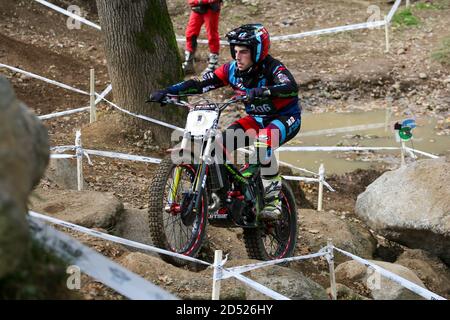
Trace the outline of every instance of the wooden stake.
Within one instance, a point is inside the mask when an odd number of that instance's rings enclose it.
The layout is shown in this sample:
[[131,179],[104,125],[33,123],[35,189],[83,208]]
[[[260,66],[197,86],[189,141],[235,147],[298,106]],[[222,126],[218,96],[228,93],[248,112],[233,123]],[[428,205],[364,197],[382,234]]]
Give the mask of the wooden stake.
[[217,250],[215,251],[214,262],[214,270],[213,279],[212,296],[212,300],[219,300],[220,294],[221,280],[217,279],[221,273],[222,252],[222,250]]
[[76,134],[75,145],[77,148],[76,147],[77,167],[77,181],[78,191],[82,191],[83,189],[83,181],[84,183],[83,174],[83,163],[82,165],[83,155],[82,150],[81,131],[77,129]]
[[90,69],[90,123],[92,123],[96,121],[96,114],[95,95],[95,76],[94,69]]

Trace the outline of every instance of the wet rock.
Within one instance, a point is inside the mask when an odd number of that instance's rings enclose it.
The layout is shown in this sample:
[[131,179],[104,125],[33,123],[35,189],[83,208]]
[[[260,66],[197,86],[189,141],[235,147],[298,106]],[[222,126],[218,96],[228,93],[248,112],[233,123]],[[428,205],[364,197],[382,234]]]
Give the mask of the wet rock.
[[[340,300],[369,300],[369,299],[355,292],[351,289],[344,285],[340,283],[336,283],[336,287],[337,299]],[[327,288],[327,291],[326,289],[328,295],[331,296],[331,288]]]
[[45,178],[54,183],[58,186],[65,189],[76,190],[78,189],[77,174],[76,162],[72,159],[51,159],[49,166],[45,174]]
[[355,212],[372,228],[388,239],[398,242],[411,248],[423,249],[440,257],[445,263],[450,264],[450,187],[447,182],[450,178],[450,163],[443,158],[418,161],[396,170],[385,173],[367,187],[366,191],[359,195],[356,203]]
[[123,211],[123,204],[111,193],[107,193],[91,191],[55,190],[36,190],[36,196],[31,201],[30,206],[32,210],[50,215],[62,220],[77,224],[86,227],[91,228],[95,227],[108,229],[115,225]]
[[448,299],[450,296],[450,270],[440,259],[425,251],[418,249],[406,249],[399,257],[395,263],[406,267],[415,272],[418,276],[430,290],[440,295],[446,296]]
[[[278,266],[272,266],[254,270],[247,274],[248,277],[277,292],[294,300],[327,300],[328,296],[324,288],[315,282],[309,279],[299,272],[286,268]],[[247,299],[254,300],[268,299],[268,297],[252,289],[246,289],[247,295]]]
[[[141,243],[152,245],[148,223],[148,213],[146,209],[136,209],[126,206],[125,207],[123,212],[120,216],[115,227],[115,231],[120,237]],[[133,250],[137,250],[134,247]],[[145,253],[149,253],[147,250]]]
[[37,185],[48,163],[49,155],[49,148],[47,132],[45,128],[35,115],[31,113],[27,107],[17,99],[13,90],[7,79],[0,75],[0,189],[0,279],[14,270],[20,263],[28,248],[29,232],[26,220],[28,198],[34,186]]
[[[390,280],[382,276],[378,273],[358,262],[353,260],[340,264],[336,269],[336,280],[341,282],[350,280],[360,282],[368,287],[372,298],[378,300],[411,300],[424,299],[421,297],[397,283]],[[420,286],[425,287],[421,280],[417,276],[414,272],[403,266],[381,261],[371,261],[382,268],[394,273]]]
[[[308,247],[315,253],[327,244],[327,239],[331,238],[335,246],[342,249],[362,257],[371,259],[376,247],[376,240],[366,228],[356,223],[341,219],[341,217],[330,212],[320,212],[313,210],[303,209],[299,211],[303,218],[299,220],[300,226],[308,232],[298,232],[302,237],[302,241],[301,245]],[[339,262],[345,261],[346,258],[340,255],[336,255],[335,259]],[[320,235],[323,237],[316,237]]]

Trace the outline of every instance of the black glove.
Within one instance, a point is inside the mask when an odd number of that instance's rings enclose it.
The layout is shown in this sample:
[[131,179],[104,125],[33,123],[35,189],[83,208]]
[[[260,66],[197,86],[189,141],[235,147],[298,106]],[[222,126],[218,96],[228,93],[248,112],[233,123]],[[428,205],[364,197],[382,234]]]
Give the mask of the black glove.
[[197,6],[192,6],[191,9],[193,11],[200,14],[205,14],[207,12],[208,8],[208,6],[206,5],[195,5]]
[[160,90],[150,93],[149,97],[149,101],[152,102],[158,102],[162,104],[163,101],[166,97],[168,93],[168,90],[164,89],[162,90]]
[[260,88],[254,88],[250,89],[247,93],[247,99],[250,103],[254,102],[257,98],[261,98],[266,96],[266,95],[265,91],[268,89],[259,87]]

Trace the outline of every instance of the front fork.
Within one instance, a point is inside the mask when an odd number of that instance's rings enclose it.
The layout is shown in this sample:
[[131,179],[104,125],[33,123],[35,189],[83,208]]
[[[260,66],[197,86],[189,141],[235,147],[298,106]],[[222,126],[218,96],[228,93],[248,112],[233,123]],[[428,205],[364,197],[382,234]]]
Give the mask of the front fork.
[[171,187],[168,199],[168,206],[170,207],[171,204],[175,202],[176,197],[178,189],[180,178],[181,180],[182,167],[178,166],[176,166],[175,170],[175,174],[172,186]]
[[[193,189],[190,191],[194,193],[193,200],[189,206],[188,211],[189,212],[194,208],[198,208],[200,203],[201,197],[198,195],[201,195],[203,189],[205,188],[207,176],[207,169],[208,165],[212,163],[211,153],[213,145],[213,138],[215,134],[215,130],[210,130],[207,141],[206,145],[202,151],[199,160],[198,170],[197,170],[193,185]],[[169,208],[174,201],[176,197],[179,185],[181,178],[182,167],[178,166],[175,169],[174,181],[169,194],[168,205],[167,203],[166,210]],[[186,147],[190,140],[189,135],[185,133],[181,145],[181,150],[186,150]]]
[[[175,202],[176,196],[178,191],[179,183],[181,179],[181,175],[183,168],[178,165],[175,167],[175,171],[173,183],[170,189],[169,195],[168,198],[168,202],[165,208],[165,209],[168,213],[171,209],[172,204]],[[182,142],[181,145],[181,150],[185,150],[189,140],[189,134],[185,132],[183,136]]]
[[199,166],[197,172],[196,178],[194,182],[194,188],[195,192],[193,201],[192,201],[191,205],[196,205],[192,208],[199,208],[201,197],[201,192],[205,189],[207,177],[207,169],[209,165],[213,163],[211,155],[213,147],[213,139],[216,133],[216,129],[211,129],[207,135],[207,140],[206,144],[201,153],[199,160]]

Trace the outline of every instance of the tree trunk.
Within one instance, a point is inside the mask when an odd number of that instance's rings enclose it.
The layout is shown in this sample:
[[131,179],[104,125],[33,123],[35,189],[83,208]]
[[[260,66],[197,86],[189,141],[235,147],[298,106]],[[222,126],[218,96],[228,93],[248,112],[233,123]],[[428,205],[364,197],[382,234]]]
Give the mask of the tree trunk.
[[[115,102],[120,106],[132,112],[142,114],[178,126],[183,126],[187,111],[173,106],[162,107],[157,104],[145,104],[148,94],[152,90],[163,88],[182,79],[181,61],[179,55],[175,36],[165,0],[96,0],[99,17],[104,37],[104,42],[108,69],[114,92]],[[128,128],[145,128],[150,127],[153,132],[156,143],[166,146],[170,139],[171,129],[126,115],[123,119],[124,125]]]

